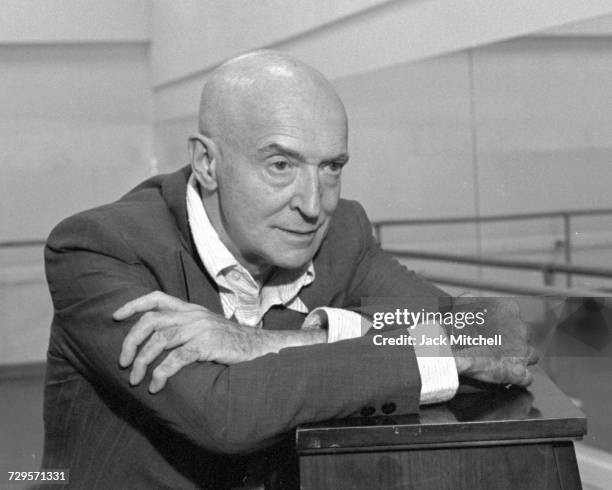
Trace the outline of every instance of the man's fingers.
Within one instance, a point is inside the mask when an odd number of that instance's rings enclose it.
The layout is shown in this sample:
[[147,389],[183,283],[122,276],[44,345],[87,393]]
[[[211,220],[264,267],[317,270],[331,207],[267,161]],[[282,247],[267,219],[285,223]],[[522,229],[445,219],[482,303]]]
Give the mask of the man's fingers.
[[518,386],[526,387],[530,385],[533,380],[533,376],[525,364],[521,362],[517,362],[519,363],[510,364],[507,373],[507,383]]
[[508,384],[525,387],[532,383],[533,378],[527,367],[525,359],[521,358],[504,358],[504,359],[497,361],[499,369],[495,370],[497,376],[496,383],[505,385]]
[[120,321],[128,318],[135,314],[152,310],[158,308],[160,304],[164,304],[166,294],[159,291],[155,291],[128,302],[113,313],[113,319]]
[[153,372],[152,379],[148,390],[152,393],[156,393],[163,389],[167,381],[167,379],[175,374],[184,367],[198,360],[198,354],[196,350],[185,347],[180,347],[170,352],[163,362],[158,365]]
[[308,314],[303,323],[301,329],[319,329],[326,325],[328,320],[327,315],[325,311],[321,309],[312,312]]
[[167,327],[177,324],[174,316],[163,315],[153,312],[147,312],[133,325],[123,341],[120,355],[119,362],[122,367],[126,367],[130,365],[134,359],[138,348],[149,336],[155,329]]
[[113,313],[113,320],[120,321],[127,319],[135,314],[155,310],[191,311],[198,308],[198,306],[183,301],[160,291],[156,291],[140,297],[125,304]]
[[539,354],[535,348],[531,346],[528,346],[528,352],[526,357],[527,363],[528,365],[532,365],[538,362],[539,358]]
[[145,376],[147,367],[166,349],[168,348],[168,339],[169,339],[176,335],[174,329],[167,329],[154,332],[146,343],[142,348],[134,360],[130,376],[130,384],[135,385],[139,384]]
[[511,358],[499,359],[495,359],[480,357],[472,358],[472,367],[469,372],[468,376],[481,381],[492,383],[505,385],[510,384],[525,387],[531,384],[533,377],[527,367],[524,359]]

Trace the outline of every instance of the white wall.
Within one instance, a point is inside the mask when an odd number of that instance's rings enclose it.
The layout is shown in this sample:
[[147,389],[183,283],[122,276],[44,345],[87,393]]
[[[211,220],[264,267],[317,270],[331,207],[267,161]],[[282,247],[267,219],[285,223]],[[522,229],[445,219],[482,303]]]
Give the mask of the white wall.
[[[152,147],[152,104],[146,36],[148,32],[147,1],[41,1],[3,2],[0,6],[0,168],[0,241],[44,238],[58,221],[75,212],[113,200],[151,173]],[[52,311],[43,273],[41,248],[0,249],[0,363],[19,363],[44,360]]]
[[151,4],[149,0],[2,0],[0,7],[0,44],[47,43],[106,42],[147,42],[149,38]]
[[460,2],[449,0],[390,1],[376,0],[295,1],[271,0],[252,2],[247,0],[213,1],[189,0],[161,0],[154,2],[152,35],[153,39],[152,64],[156,121],[164,121],[188,116],[194,112],[193,103],[208,72],[223,60],[244,51],[264,47],[271,47],[289,52],[318,68],[332,79],[350,76],[528,34],[572,22],[612,13],[612,5],[609,0],[591,0],[587,2],[572,0],[495,0],[464,0]]
[[0,46],[0,65],[3,75],[0,79],[0,143],[0,240],[44,237],[60,219],[79,210],[117,198],[142,177],[148,175],[151,156],[151,101],[148,84],[147,46],[143,44],[89,44],[85,45],[34,45]]
[[[343,79],[335,82],[351,116],[351,163],[346,169],[343,194],[363,201],[373,219],[503,214],[570,209],[612,208],[609,184],[612,180],[612,86],[605,81],[612,80],[612,36],[571,38],[563,37],[517,39],[464,52]],[[387,232],[384,240],[420,249],[470,253],[480,248],[484,254],[508,253],[540,260],[552,260],[554,241],[564,239],[560,220],[541,220],[519,224],[509,223],[482,225],[480,242],[475,242],[476,231],[473,227],[455,226],[405,229],[405,233]],[[575,218],[572,228],[576,262],[595,266],[611,262],[612,218]],[[482,269],[483,279],[542,284],[541,274],[521,273]],[[472,268],[411,261],[411,267],[432,272],[465,276],[477,272]],[[576,278],[577,286],[598,286],[602,281]],[[473,75],[470,89],[470,65]]]
[[157,87],[209,69],[225,59],[242,52],[278,43],[310,31],[319,30],[326,25],[381,5],[397,3],[389,0],[321,0],[314,2],[310,0],[268,0],[255,2],[247,0],[204,1],[200,0],[156,0],[153,4],[153,36],[154,42],[151,60],[153,85]]

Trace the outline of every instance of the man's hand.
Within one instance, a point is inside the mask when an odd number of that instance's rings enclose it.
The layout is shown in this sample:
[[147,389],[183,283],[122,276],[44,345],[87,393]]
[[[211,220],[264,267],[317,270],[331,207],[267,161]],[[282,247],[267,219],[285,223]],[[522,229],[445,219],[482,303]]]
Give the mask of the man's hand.
[[470,311],[474,312],[486,309],[485,322],[482,326],[472,326],[463,330],[457,330],[453,328],[453,334],[466,334],[472,336],[480,334],[490,337],[496,334],[501,334],[501,345],[485,346],[474,346],[462,348],[456,346],[452,346],[459,374],[481,381],[500,384],[510,384],[524,387],[529,385],[533,379],[528,366],[537,362],[537,352],[528,343],[526,326],[520,317],[520,312],[517,304],[513,300],[498,298],[456,298],[452,311]]
[[[139,320],[134,324],[123,342],[119,362],[122,367],[132,366],[129,383],[136,385],[142,381],[150,364],[166,350],[173,349],[153,371],[149,389],[153,393],[160,391],[165,386],[167,379],[175,374],[182,368],[192,363],[205,361],[232,364],[247,361],[268,353],[276,352],[285,347],[314,344],[327,341],[325,332],[317,329],[306,331],[268,331],[237,324],[199,305],[191,304],[161,292],[157,291],[128,302],[113,314],[113,320],[120,321],[127,319],[136,314],[143,313]],[[137,348],[144,344],[137,354]]]
[[[153,370],[150,391],[155,393],[163,388],[168,378],[187,365],[199,361],[211,361],[227,364],[231,364],[249,360],[261,354],[257,349],[260,344],[257,338],[261,331],[253,328],[243,327],[220,316],[201,306],[185,302],[161,292],[154,292],[136,299],[124,305],[113,314],[113,318],[119,322],[139,313],[144,313],[134,325],[124,340],[119,362],[122,367],[132,366],[130,377],[130,384],[137,385],[143,380],[148,366],[161,354],[166,350],[173,349],[160,364]],[[137,354],[137,348],[144,344]]]

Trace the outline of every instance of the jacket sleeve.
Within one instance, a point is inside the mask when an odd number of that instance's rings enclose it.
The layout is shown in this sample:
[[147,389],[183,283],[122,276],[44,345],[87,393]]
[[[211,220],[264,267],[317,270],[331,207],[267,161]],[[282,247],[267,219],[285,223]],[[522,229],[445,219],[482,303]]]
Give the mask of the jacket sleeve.
[[[47,277],[55,309],[51,349],[65,359],[92,385],[121,399],[125,409],[153,417],[157,423],[208,450],[219,453],[241,453],[262,448],[274,442],[275,438],[298,424],[348,416],[358,412],[364,407],[373,407],[378,414],[383,404],[394,402],[397,414],[418,412],[420,385],[418,369],[413,355],[406,355],[406,346],[380,348],[367,337],[333,343],[283,349],[277,354],[269,354],[251,361],[229,366],[205,362],[187,366],[170,379],[164,390],[154,396],[147,391],[148,379],[135,388],[128,385],[129,371],[119,368],[118,361],[121,344],[134,321],[114,322],[111,316],[114,310],[130,300],[160,288],[160,271],[153,271],[137,257],[118,231],[93,219],[76,217],[61,223],[50,236],[45,253]],[[398,332],[386,332],[385,336],[395,336]]]

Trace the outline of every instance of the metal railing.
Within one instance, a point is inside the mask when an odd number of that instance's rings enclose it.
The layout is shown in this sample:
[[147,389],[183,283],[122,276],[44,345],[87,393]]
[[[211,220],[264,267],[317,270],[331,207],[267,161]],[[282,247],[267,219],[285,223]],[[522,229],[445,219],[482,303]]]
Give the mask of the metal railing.
[[45,246],[46,241],[42,239],[24,239],[21,240],[0,241],[0,249],[5,248],[21,248],[30,247]]
[[[383,229],[392,227],[453,224],[486,223],[512,221],[521,221],[541,219],[561,219],[563,223],[563,237],[564,263],[507,259],[477,255],[464,255],[406,250],[397,250],[385,248],[385,250],[399,257],[460,263],[472,265],[529,270],[542,272],[545,286],[551,286],[554,273],[565,273],[567,289],[572,288],[572,275],[584,275],[612,279],[612,269],[598,267],[572,266],[572,258],[571,219],[577,217],[588,217],[606,215],[612,215],[612,209],[573,210],[469,217],[455,217],[381,220],[373,222],[374,233],[378,241],[382,244]],[[498,292],[501,286],[498,282],[489,285],[495,287]],[[449,281],[456,283],[459,279],[453,278],[445,278]],[[515,293],[517,286],[507,285]],[[470,287],[474,287],[474,280],[469,280]]]
[[[0,288],[14,287],[19,285],[40,283],[44,281],[44,274],[42,266],[26,265],[9,266],[0,266]],[[12,249],[40,247],[42,249],[46,242],[44,239],[24,239],[18,240],[0,241],[0,251]]]
[[490,292],[496,292],[520,296],[545,297],[597,297],[606,296],[605,292],[573,288],[561,288],[532,286],[523,284],[517,285],[505,282],[493,281],[477,279],[472,279],[464,277],[459,278],[427,273],[422,276],[432,282],[437,284]]

